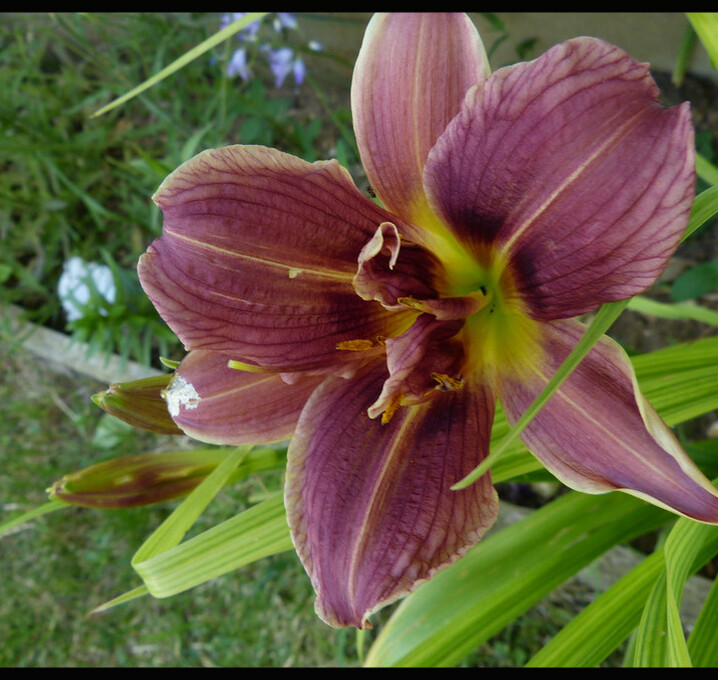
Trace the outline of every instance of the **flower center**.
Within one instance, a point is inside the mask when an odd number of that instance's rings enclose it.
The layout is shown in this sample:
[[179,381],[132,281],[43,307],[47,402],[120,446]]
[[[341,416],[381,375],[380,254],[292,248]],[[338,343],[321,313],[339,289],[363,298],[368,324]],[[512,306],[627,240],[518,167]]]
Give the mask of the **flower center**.
[[541,359],[542,351],[540,324],[528,316],[516,285],[516,278],[505,255],[494,247],[485,246],[472,261],[472,266],[466,263],[451,276],[449,284],[454,294],[464,295],[479,294],[485,296],[486,304],[466,318],[462,339],[466,348],[466,373],[480,372],[488,379],[494,381],[498,373],[520,378]]

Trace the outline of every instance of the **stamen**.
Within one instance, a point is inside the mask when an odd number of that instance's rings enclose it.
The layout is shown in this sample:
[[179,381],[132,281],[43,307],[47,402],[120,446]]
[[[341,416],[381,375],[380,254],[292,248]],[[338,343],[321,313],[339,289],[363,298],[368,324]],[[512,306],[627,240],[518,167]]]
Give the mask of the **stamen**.
[[249,364],[245,362],[230,359],[227,363],[227,367],[231,369],[254,373],[258,373],[273,372],[277,369],[266,367],[258,366],[253,364]]
[[402,305],[417,311],[434,315],[439,320],[453,320],[464,319],[478,312],[491,301],[492,296],[486,293],[486,289],[482,286],[479,290],[469,295],[463,296],[421,300],[408,296],[398,297],[397,301]]
[[384,425],[389,423],[400,404],[401,399],[403,395],[399,391],[391,397],[388,405],[384,412],[382,413],[381,422]]
[[336,344],[336,350],[355,351],[364,351],[385,343],[385,338],[382,336],[377,336],[375,341],[368,339],[358,339],[343,341]]
[[425,312],[430,311],[426,304],[422,301],[412,297],[413,296],[405,296],[397,298],[398,303],[410,308]]
[[437,381],[438,385],[434,388],[443,391],[455,391],[463,388],[463,380],[461,377],[457,378],[453,378],[445,374],[441,374],[433,372],[431,374],[431,378]]

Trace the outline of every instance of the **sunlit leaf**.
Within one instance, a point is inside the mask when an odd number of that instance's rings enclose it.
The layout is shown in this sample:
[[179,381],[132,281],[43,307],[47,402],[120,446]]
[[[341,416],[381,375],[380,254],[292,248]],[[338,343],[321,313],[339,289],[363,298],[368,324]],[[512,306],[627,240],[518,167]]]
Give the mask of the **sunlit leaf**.
[[718,667],[718,626],[716,622],[718,618],[718,580],[714,580],[713,585],[697,619],[688,641],[688,648],[694,667]]
[[[664,548],[660,548],[641,562],[596,599],[570,622],[530,660],[527,666],[555,667],[595,667],[623,642],[638,625],[646,601],[657,580],[665,570]],[[714,539],[700,543],[689,572],[694,574],[716,554],[718,546]],[[703,642],[708,642],[703,659],[715,658],[715,648],[710,648],[710,642],[715,636],[715,619],[710,619],[709,630],[704,633]],[[700,657],[694,657],[695,665],[706,665],[695,660]],[[689,641],[689,650],[694,654]]]
[[262,502],[226,521],[171,549],[144,560],[133,565],[154,597],[167,597],[194,587],[264,557],[292,549],[282,497],[280,493]]
[[666,520],[667,513],[624,494],[593,496],[571,492],[550,503],[526,518],[490,536],[454,566],[438,574],[404,601],[381,631],[367,657],[366,664],[372,666],[452,666],[569,577],[615,544],[656,527]]
[[687,13],[688,18],[710,57],[713,67],[718,69],[718,13],[704,12],[706,13]]

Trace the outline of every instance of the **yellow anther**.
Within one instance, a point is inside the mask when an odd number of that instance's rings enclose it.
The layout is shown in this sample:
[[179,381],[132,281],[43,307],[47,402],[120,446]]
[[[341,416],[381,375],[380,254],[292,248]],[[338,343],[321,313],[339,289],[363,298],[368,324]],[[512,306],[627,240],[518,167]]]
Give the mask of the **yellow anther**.
[[364,339],[357,339],[338,342],[335,349],[350,351],[364,351],[385,344],[386,338],[382,336],[377,336],[376,340]]
[[400,402],[402,397],[402,393],[395,393],[390,399],[390,401],[387,407],[382,414],[381,421],[382,425],[388,424],[392,418],[394,414],[400,405]]
[[462,389],[463,385],[463,378],[453,378],[445,374],[431,373],[431,378],[437,381],[438,385],[434,388],[443,391],[454,391]]
[[366,339],[356,339],[352,340],[342,341],[336,344],[336,349],[350,351],[362,351],[370,349],[376,345],[372,340]]
[[407,307],[421,311],[427,311],[427,305],[422,301],[417,299],[410,296],[405,296],[397,298],[398,303]]

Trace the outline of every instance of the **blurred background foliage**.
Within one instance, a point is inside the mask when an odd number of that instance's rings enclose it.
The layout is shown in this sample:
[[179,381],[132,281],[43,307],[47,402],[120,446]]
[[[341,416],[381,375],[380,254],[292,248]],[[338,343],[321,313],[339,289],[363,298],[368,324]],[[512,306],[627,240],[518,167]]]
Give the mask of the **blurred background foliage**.
[[[347,143],[349,64],[344,78],[323,79],[320,70],[301,86],[289,77],[279,89],[268,65],[255,55],[252,64],[256,77],[246,81],[226,71],[237,43],[230,40],[120,108],[95,119],[91,114],[218,30],[219,14],[178,14],[68,14],[6,15],[0,25],[3,95],[0,99],[0,240],[0,304],[21,304],[33,321],[71,332],[95,351],[110,351],[147,363],[158,350],[166,357],[179,350],[174,338],[140,290],[134,273],[137,258],[161,231],[161,217],[149,198],[170,171],[203,149],[234,143],[271,145],[311,161],[335,155],[348,165],[357,161],[352,147]],[[94,295],[82,318],[68,322],[56,291],[64,264],[73,256],[108,266],[114,274],[117,296],[111,305]],[[307,39],[296,29],[271,32],[274,44],[285,42],[306,50]],[[322,115],[326,106],[332,110],[332,117]]]

